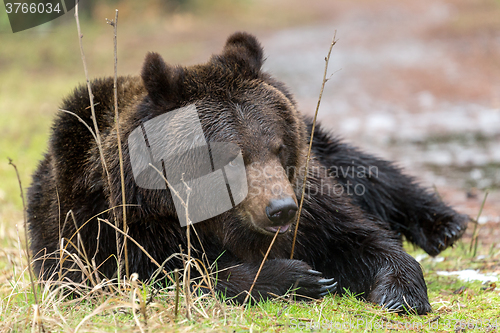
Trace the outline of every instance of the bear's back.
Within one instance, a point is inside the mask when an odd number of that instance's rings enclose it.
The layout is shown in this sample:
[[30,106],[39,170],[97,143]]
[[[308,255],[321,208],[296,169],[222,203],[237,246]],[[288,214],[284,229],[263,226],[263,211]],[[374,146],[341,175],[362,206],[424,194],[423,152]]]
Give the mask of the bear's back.
[[[49,154],[54,158],[55,174],[58,183],[71,185],[66,189],[59,189],[62,195],[70,195],[75,192],[71,189],[75,184],[75,177],[84,173],[84,167],[90,164],[94,164],[96,158],[99,158],[96,141],[88,127],[95,133],[87,85],[79,85],[70,96],[64,99],[61,109],[69,112],[60,112],[54,122],[52,128],[53,132],[49,144]],[[95,113],[101,139],[106,137],[115,127],[113,77],[94,79],[91,83]],[[135,105],[139,103],[145,96],[145,90],[141,79],[137,76],[118,77],[118,110],[121,118],[126,118]],[[82,125],[83,120],[87,126]]]

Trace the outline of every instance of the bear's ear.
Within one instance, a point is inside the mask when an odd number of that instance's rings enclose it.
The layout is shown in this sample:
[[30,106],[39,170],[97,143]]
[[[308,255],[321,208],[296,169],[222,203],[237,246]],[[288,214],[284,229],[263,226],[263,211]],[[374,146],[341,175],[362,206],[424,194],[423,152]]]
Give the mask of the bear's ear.
[[231,60],[242,66],[242,67],[250,70],[253,75],[257,76],[263,64],[263,48],[254,36],[244,32],[236,32],[229,37],[224,47],[222,54],[227,60]]
[[141,76],[146,90],[154,103],[175,102],[171,99],[176,97],[177,84],[173,68],[165,63],[162,57],[158,53],[150,52],[146,56],[142,69]]

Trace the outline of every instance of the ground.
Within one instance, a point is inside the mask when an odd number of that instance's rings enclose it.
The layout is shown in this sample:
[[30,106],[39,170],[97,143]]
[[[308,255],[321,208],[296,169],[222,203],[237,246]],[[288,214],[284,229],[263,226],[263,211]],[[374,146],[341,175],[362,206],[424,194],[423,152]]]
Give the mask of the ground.
[[[498,289],[490,291],[479,283],[466,283],[454,278],[437,276],[436,271],[475,268],[490,272],[500,272],[500,209],[500,68],[498,61],[500,54],[500,4],[497,0],[383,1],[379,0],[335,1],[321,0],[312,4],[301,1],[286,2],[288,10],[282,10],[285,1],[241,3],[234,7],[191,13],[187,12],[161,17],[153,10],[136,17],[133,6],[120,8],[118,50],[120,74],[138,74],[146,51],[157,51],[172,63],[193,64],[203,60],[212,52],[216,51],[233,30],[247,30],[257,35],[265,47],[267,58],[265,68],[287,83],[295,93],[302,112],[309,114],[314,112],[320,87],[325,55],[336,30],[338,40],[330,64],[330,77],[318,116],[324,125],[365,150],[396,161],[429,187],[435,186],[442,197],[459,211],[477,218],[487,188],[489,192],[479,223],[480,257],[471,259],[469,247],[473,224],[456,250],[447,250],[438,261],[429,258],[421,259],[435,312],[422,320],[429,327],[435,317],[489,319],[499,315],[494,310],[499,301]],[[14,171],[6,159],[10,156],[19,167],[24,187],[30,182],[29,177],[45,149],[51,120],[63,96],[85,79],[79,53],[76,29],[71,25],[55,27],[51,33],[31,32],[13,34],[2,31],[2,50],[0,54],[0,199],[0,312],[2,327],[24,329],[32,323],[33,314],[31,304],[26,275],[15,285],[24,267],[25,254],[18,250],[23,237],[21,201]],[[328,298],[323,302],[311,306],[271,303],[249,310],[242,316],[236,309],[228,309],[227,325],[243,330],[281,330],[288,323],[314,323],[315,317],[336,320],[377,317],[386,323],[399,319],[352,300]],[[113,75],[112,30],[103,20],[114,16],[114,7],[101,6],[99,10],[100,22],[82,22],[85,50],[91,76]],[[60,309],[65,320],[81,310],[68,325],[74,328],[82,319],[103,304],[93,301],[75,306],[70,302]],[[121,321],[131,330],[138,330],[134,318],[128,313],[110,311],[112,319],[94,319],[94,323]],[[153,308],[159,311],[151,317],[170,322],[173,302],[154,303]],[[222,322],[180,323],[177,328],[188,331],[192,325],[207,330],[223,330],[226,326]],[[44,313],[56,323],[64,323],[60,315]],[[111,301],[102,308],[120,307]],[[4,17],[0,16],[0,30],[5,28]],[[52,309],[52,303],[46,300],[45,310]],[[16,313],[27,314],[18,318],[12,316]],[[422,254],[409,248],[413,255]]]

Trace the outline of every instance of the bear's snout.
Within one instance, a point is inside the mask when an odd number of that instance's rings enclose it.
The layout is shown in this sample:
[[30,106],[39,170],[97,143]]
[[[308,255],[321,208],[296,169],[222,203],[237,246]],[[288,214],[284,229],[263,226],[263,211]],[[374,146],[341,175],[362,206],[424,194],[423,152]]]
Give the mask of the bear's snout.
[[289,228],[289,224],[295,216],[298,209],[294,199],[291,197],[287,197],[282,199],[275,199],[271,200],[269,204],[266,208],[266,214],[268,218],[272,223],[272,226],[267,227],[266,229],[272,232],[276,232],[280,226],[281,228],[280,233],[284,232]]
[[298,210],[297,202],[293,187],[284,168],[277,159],[271,159],[264,162],[255,162],[246,167],[249,187],[249,192],[247,197],[240,207],[249,218],[250,222],[258,231],[268,235],[276,233],[280,227],[280,233],[284,233],[289,229]]

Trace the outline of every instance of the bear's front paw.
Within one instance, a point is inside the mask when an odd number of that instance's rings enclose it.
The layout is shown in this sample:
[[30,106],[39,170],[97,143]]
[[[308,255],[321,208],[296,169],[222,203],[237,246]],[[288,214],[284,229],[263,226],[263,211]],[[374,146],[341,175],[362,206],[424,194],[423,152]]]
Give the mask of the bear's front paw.
[[470,220],[470,216],[459,214],[453,214],[448,216],[443,216],[434,223],[433,228],[429,228],[428,230],[424,230],[426,240],[422,246],[422,247],[429,255],[433,256],[437,255],[448,247],[453,245],[464,233]]
[[295,265],[294,269],[290,273],[289,277],[293,291],[297,300],[318,299],[330,294],[334,294],[337,289],[337,283],[334,278],[323,278],[321,272],[311,269],[306,265]]
[[321,278],[322,273],[311,269],[307,271],[309,277],[308,279],[298,280],[298,289],[297,294],[306,296],[317,299],[325,296],[329,294],[333,294],[336,292],[338,283],[336,282],[334,278]]
[[392,290],[386,290],[385,293],[378,293],[378,296],[373,299],[372,297],[373,302],[376,303],[391,312],[422,315],[433,311],[428,301],[427,296],[406,294],[406,295],[399,294]]
[[376,303],[389,310],[402,313],[422,315],[432,311],[428,298],[427,291],[422,271],[418,262],[406,253],[402,252],[397,256],[390,263],[382,268],[376,276],[372,291],[368,296],[366,300]]

